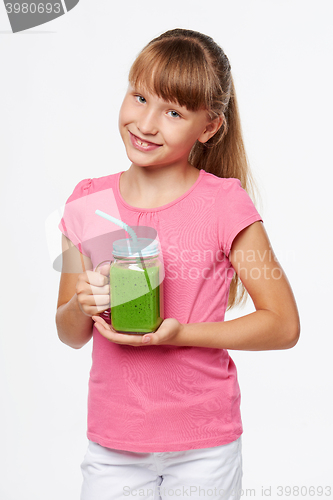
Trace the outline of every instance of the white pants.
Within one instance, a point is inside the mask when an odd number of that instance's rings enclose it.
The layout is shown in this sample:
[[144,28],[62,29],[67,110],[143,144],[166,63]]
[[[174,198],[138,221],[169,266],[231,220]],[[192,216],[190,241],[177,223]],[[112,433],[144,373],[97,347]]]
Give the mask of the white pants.
[[84,480],[81,495],[81,500],[110,500],[142,498],[156,500],[176,498],[187,498],[193,500],[201,500],[206,497],[215,500],[239,500],[241,496],[242,470],[241,437],[235,441],[225,445],[209,448],[173,452],[141,453],[118,450],[103,447],[93,442],[89,441],[88,449],[81,467]]

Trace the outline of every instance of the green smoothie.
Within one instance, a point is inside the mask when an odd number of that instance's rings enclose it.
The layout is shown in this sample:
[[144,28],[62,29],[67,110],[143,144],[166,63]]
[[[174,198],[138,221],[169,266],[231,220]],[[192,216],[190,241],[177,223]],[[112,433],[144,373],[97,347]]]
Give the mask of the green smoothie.
[[[162,321],[160,307],[160,298],[159,269],[157,266],[147,267],[145,272],[139,268],[134,268],[111,266],[110,273],[111,295],[111,319],[113,328],[120,332],[146,333],[154,331],[158,328]],[[147,274],[151,285],[149,288],[146,278]]]

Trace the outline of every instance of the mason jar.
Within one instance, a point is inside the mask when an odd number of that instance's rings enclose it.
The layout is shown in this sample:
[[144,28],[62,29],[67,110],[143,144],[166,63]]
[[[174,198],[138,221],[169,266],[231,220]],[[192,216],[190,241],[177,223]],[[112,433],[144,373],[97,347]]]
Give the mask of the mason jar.
[[117,240],[113,244],[113,260],[110,267],[110,296],[111,318],[112,325],[115,330],[122,333],[141,334],[156,331],[164,319],[163,286],[164,272],[163,264],[160,258],[158,242],[147,238],[138,238],[136,242],[128,239]]

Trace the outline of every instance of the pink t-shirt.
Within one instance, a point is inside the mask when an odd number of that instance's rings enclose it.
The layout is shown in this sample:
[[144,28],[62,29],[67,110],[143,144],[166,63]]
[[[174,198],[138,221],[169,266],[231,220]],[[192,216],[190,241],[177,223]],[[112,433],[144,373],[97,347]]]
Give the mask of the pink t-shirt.
[[[153,346],[135,347],[111,343],[94,328],[92,362],[89,384],[87,438],[106,447],[137,452],[167,452],[218,446],[235,440],[243,433],[240,411],[240,393],[235,365],[227,350],[195,347]],[[234,271],[228,257],[233,240],[240,231],[254,222],[262,220],[253,203],[238,179],[217,177],[200,169],[200,174],[194,185],[183,195],[167,205],[152,209],[136,208],[129,205],[122,199],[119,189],[119,179],[122,172],[100,178],[83,180],[75,188],[66,205],[60,229],[84,254],[90,257],[94,266],[106,259],[112,259],[112,241],[128,236],[123,230],[95,214],[98,209],[115,216],[136,229],[156,235],[160,245],[165,269],[164,288],[165,318],[176,318],[180,323],[223,322],[228,300],[229,288]]]

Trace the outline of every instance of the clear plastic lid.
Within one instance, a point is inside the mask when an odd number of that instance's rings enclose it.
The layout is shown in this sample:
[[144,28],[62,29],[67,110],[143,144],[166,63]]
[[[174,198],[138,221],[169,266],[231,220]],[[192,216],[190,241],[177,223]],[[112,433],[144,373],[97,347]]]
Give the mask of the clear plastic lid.
[[122,239],[118,240],[113,243],[113,257],[133,257],[135,258],[140,257],[139,252],[141,252],[141,257],[147,257],[154,256],[159,254],[159,250],[158,241],[147,238],[138,238],[136,243],[131,239]]

